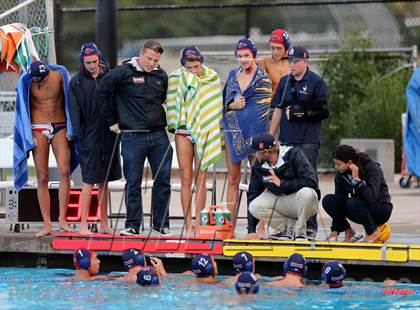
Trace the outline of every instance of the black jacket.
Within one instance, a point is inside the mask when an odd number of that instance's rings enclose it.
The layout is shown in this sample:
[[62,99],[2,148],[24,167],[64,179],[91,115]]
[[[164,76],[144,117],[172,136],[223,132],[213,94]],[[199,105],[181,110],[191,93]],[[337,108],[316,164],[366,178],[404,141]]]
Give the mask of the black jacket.
[[[109,126],[119,122],[120,129],[139,130],[149,130],[154,131],[166,128],[166,115],[162,105],[165,101],[168,82],[168,78],[166,72],[158,66],[157,69],[149,73],[138,70],[132,63],[133,59],[124,63],[116,68],[101,81],[98,91],[99,100],[105,105],[104,114],[105,118]],[[108,101],[108,96],[114,96],[116,101]]]
[[[302,188],[307,187],[315,189],[318,194],[318,198],[320,198],[320,192],[318,188],[317,175],[306,157],[298,147],[287,147],[290,149],[282,156],[284,163],[279,167],[274,169],[276,175],[280,178],[281,182],[280,187],[278,187],[269,181],[265,181],[265,178],[271,176],[266,166],[265,162],[256,162],[252,168],[251,179],[248,192],[248,204],[262,193],[266,189],[276,195],[288,195],[296,192]],[[282,146],[283,149],[286,146]]]
[[[121,170],[119,150],[118,145],[115,145],[117,137],[114,133],[109,130],[108,125],[102,116],[103,108],[98,101],[96,94],[99,83],[106,75],[109,71],[109,65],[101,59],[101,72],[97,78],[93,78],[87,70],[83,69],[72,78],[70,82],[68,94],[70,117],[77,141],[83,180],[87,184],[102,183],[107,176],[109,182],[121,178]],[[107,175],[110,158],[115,146],[114,155],[111,166]]]
[[348,196],[360,198],[370,204],[377,202],[387,203],[391,204],[391,198],[389,194],[388,187],[385,181],[382,169],[378,163],[370,159],[362,168],[361,175],[361,182],[355,183],[351,176],[351,172],[341,173],[337,173],[335,179],[335,194],[344,197],[348,197]]
[[100,81],[109,71],[109,65],[105,62],[101,60],[101,72],[97,78],[93,78],[89,72],[83,69],[79,72],[71,79],[69,87],[69,108],[70,116],[75,136],[77,137],[78,142],[90,139],[94,136],[99,135],[100,127],[98,124],[102,111],[97,104],[95,94]]

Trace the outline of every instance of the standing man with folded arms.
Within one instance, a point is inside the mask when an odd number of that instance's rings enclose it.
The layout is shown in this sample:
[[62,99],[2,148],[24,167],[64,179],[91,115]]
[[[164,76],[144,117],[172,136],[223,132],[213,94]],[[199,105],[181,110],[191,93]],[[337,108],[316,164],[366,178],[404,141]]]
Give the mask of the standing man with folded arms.
[[[125,62],[113,70],[101,81],[98,91],[98,100],[104,103],[104,115],[112,131],[121,135],[121,148],[123,160],[123,170],[126,181],[125,190],[125,202],[127,213],[125,225],[125,229],[119,232],[123,235],[134,235],[139,233],[140,226],[143,210],[141,192],[141,187],[145,158],[149,161],[153,176],[154,182],[152,193],[152,210],[153,228],[152,233],[156,235],[169,235],[169,227],[170,175],[173,151],[168,139],[166,131],[166,115],[162,105],[165,101],[168,82],[167,74],[158,64],[163,51],[161,44],[157,40],[148,39],[140,50],[139,56]],[[108,96],[115,96],[115,100],[108,100]]]

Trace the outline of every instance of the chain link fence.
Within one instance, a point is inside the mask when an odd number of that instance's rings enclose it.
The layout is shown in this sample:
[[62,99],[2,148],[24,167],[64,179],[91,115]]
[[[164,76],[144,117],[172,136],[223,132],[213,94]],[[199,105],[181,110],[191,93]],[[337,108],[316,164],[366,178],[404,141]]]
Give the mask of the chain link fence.
[[[49,61],[48,57],[49,53],[49,46],[53,38],[52,31],[53,27],[51,23],[48,23],[47,10],[51,5],[52,1],[40,0],[31,1],[13,0],[0,0],[0,14],[8,12],[21,4],[29,3],[28,5],[24,6],[9,14],[4,14],[7,16],[0,18],[0,26],[15,23],[20,23],[24,24],[31,30],[32,38],[40,58],[44,61]],[[8,72],[4,73],[0,73],[0,111],[9,111],[14,110],[15,90],[19,74],[18,72]],[[0,135],[2,130],[0,127]]]
[[[236,1],[216,1],[210,5],[198,4],[190,1],[182,4],[178,1],[166,1],[167,5],[163,4],[155,5],[154,1],[141,1],[152,5],[132,6],[133,1],[117,0],[118,10],[118,55],[120,61],[136,55],[143,41],[148,38],[156,38],[160,40],[166,51],[162,60],[167,72],[175,69],[178,64],[179,51],[186,45],[197,44],[203,52],[224,55],[223,63],[229,60],[234,66],[233,48],[238,39],[248,35],[255,43],[261,54],[268,53],[268,36],[274,28],[285,28],[289,33],[293,44],[304,45],[308,50],[319,49],[329,50],[338,48],[345,32],[361,31],[364,36],[371,38],[374,47],[388,49],[417,45],[420,38],[418,28],[420,24],[420,1],[301,1],[269,3],[258,1],[243,4]],[[60,37],[62,55],[61,62],[76,71],[79,65],[76,54],[82,43],[95,38],[94,29],[95,12],[94,1],[86,1],[82,3],[77,1],[61,0],[60,4],[63,15]],[[230,60],[226,52],[231,54]]]

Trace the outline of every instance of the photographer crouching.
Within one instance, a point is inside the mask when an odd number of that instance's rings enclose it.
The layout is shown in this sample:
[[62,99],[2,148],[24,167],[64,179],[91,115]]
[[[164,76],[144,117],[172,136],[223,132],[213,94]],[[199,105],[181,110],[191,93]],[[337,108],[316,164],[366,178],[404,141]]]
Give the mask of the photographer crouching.
[[263,220],[276,231],[269,238],[276,240],[284,240],[307,241],[306,230],[306,223],[309,218],[317,213],[318,200],[320,196],[316,174],[313,168],[300,148],[291,146],[280,146],[275,140],[273,136],[267,133],[261,133],[252,137],[251,146],[257,153],[257,160],[252,168],[251,179],[248,192],[248,238],[252,238],[259,220]]

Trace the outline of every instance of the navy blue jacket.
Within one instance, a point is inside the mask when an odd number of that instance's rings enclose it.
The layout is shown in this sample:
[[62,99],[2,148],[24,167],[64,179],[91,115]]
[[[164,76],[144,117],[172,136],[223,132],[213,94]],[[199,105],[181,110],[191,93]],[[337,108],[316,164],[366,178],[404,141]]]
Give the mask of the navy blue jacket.
[[[267,177],[271,177],[266,162],[262,162],[256,161],[252,168],[251,177],[248,192],[248,205],[266,189],[276,195],[288,195],[296,192],[305,187],[313,188],[318,193],[318,200],[320,197],[320,193],[316,173],[301,149],[297,147],[288,147],[282,146],[282,148],[288,148],[280,159],[281,154],[279,154],[279,162],[282,161],[281,165],[274,168],[275,173],[281,181],[280,188],[270,181],[267,181]],[[256,225],[258,224],[258,220],[248,212],[248,233],[255,232]]]
[[[320,144],[320,137],[321,119],[326,117],[316,118],[313,120],[288,120],[286,116],[285,109],[297,102],[303,103],[305,102],[310,105],[314,105],[322,102],[326,104],[327,98],[327,87],[325,81],[317,74],[308,69],[300,81],[296,81],[291,75],[284,76],[280,81],[272,105],[276,108],[282,109],[282,114],[280,124],[280,134],[279,139],[282,144],[298,145],[303,144]],[[284,97],[282,102],[283,95]]]

